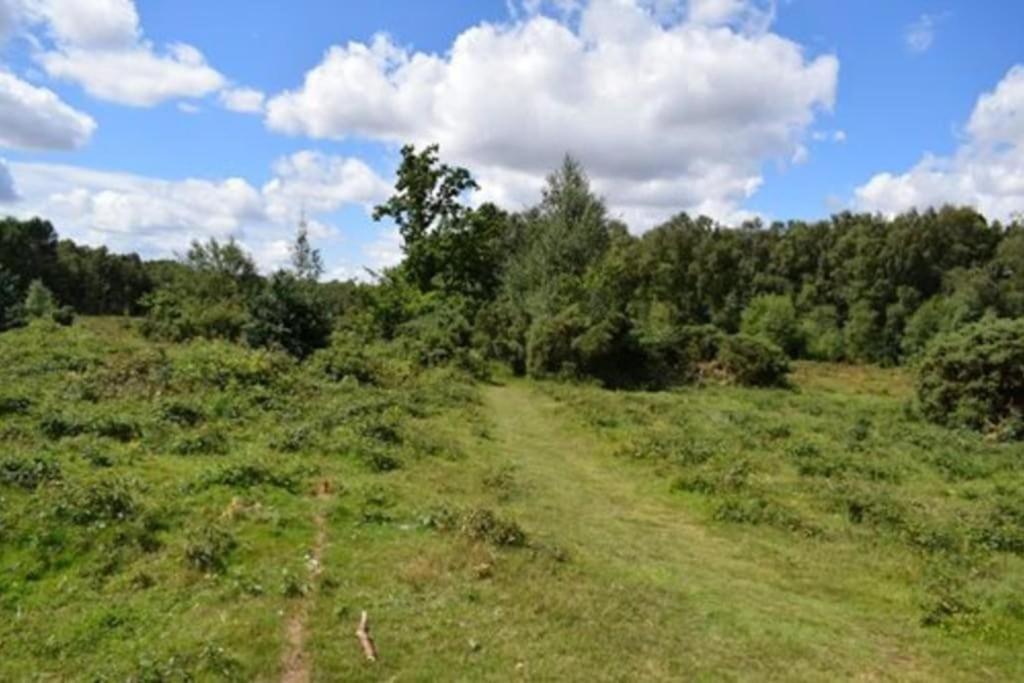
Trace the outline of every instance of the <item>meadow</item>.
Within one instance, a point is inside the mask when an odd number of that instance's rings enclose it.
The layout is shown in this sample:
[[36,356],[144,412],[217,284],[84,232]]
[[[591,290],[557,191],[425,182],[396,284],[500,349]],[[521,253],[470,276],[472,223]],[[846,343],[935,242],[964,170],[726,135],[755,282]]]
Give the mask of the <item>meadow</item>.
[[[610,391],[594,385],[497,376],[482,382],[452,368],[423,369],[400,359],[373,362],[338,342],[299,363],[285,355],[218,340],[170,344],[144,339],[132,319],[82,318],[68,328],[41,321],[0,336],[0,679],[118,681],[265,680],[937,680],[1015,680],[1024,677],[1017,646],[1024,631],[1024,446],[921,422],[905,371],[844,364],[797,362],[789,387],[766,389],[699,383],[662,392]],[[381,657],[367,662],[353,633],[365,609]]]

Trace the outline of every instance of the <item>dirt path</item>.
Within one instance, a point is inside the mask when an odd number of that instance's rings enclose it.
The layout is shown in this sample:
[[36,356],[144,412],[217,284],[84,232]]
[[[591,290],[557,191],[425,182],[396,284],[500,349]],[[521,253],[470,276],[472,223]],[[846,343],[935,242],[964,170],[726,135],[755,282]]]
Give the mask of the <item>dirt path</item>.
[[307,621],[315,596],[316,585],[322,572],[322,558],[327,539],[327,525],[324,509],[331,496],[332,488],[330,481],[323,480],[317,483],[314,494],[316,499],[316,511],[313,518],[315,531],[314,542],[307,562],[309,591],[302,599],[287,620],[285,628],[286,647],[282,661],[282,683],[308,683],[311,679],[311,661],[305,646],[307,635]]

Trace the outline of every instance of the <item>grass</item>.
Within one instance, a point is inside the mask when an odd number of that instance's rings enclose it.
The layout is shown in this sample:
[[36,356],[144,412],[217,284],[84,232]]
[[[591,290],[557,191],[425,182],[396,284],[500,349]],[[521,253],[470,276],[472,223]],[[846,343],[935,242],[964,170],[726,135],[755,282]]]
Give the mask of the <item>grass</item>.
[[[115,320],[96,319],[65,330],[38,327],[0,335],[0,647],[2,680],[281,680],[287,663],[290,619],[303,617],[305,657],[313,680],[679,680],[942,680],[1021,679],[1024,672],[1015,644],[1024,636],[1023,449],[925,425],[914,418],[908,381],[900,371],[799,363],[792,391],[705,387],[656,394],[511,380],[482,387],[440,370],[374,386],[322,375],[281,358],[208,343],[188,347],[152,345]],[[382,659],[365,663],[352,632],[366,609]]]

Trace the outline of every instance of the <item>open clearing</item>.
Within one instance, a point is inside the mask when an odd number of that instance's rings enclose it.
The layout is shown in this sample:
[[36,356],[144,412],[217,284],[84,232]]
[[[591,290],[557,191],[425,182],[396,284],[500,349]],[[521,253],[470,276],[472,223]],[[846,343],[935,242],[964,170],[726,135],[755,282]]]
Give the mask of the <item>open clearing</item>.
[[[622,392],[520,380],[473,386],[453,374],[428,373],[393,388],[320,380],[249,351],[234,351],[229,363],[216,343],[158,347],[109,320],[89,320],[37,344],[35,327],[8,333],[1,348],[5,399],[4,438],[0,572],[0,678],[7,680],[570,680],[937,680],[1014,680],[1024,675],[1015,644],[1020,642],[1024,575],[1010,503],[1021,482],[1021,448],[919,423],[901,410],[909,389],[899,371],[802,363],[792,389],[689,388],[665,393]],[[363,609],[368,612],[381,661],[367,663],[353,634]],[[211,381],[202,363],[215,357],[227,379]]]

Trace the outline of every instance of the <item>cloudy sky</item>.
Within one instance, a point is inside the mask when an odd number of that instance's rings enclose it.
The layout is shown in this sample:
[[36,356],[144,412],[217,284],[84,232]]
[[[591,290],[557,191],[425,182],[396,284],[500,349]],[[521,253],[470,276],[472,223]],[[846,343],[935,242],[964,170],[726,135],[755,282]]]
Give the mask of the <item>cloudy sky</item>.
[[0,213],[49,217],[64,237],[151,256],[171,255],[196,237],[238,238],[267,270],[281,264],[303,207],[333,277],[348,277],[395,262],[400,250],[393,229],[369,219],[369,209],[388,194],[401,144],[438,142],[444,158],[470,167],[482,186],[472,199],[518,209],[534,203],[544,176],[568,152],[581,159],[613,212],[640,233],[682,209],[722,220],[816,218],[847,208],[888,213],[947,202],[973,204],[993,218],[1005,219],[1024,211],[1024,50],[1019,39],[1024,3],[957,0],[477,0],[457,3],[416,0],[0,0]]

